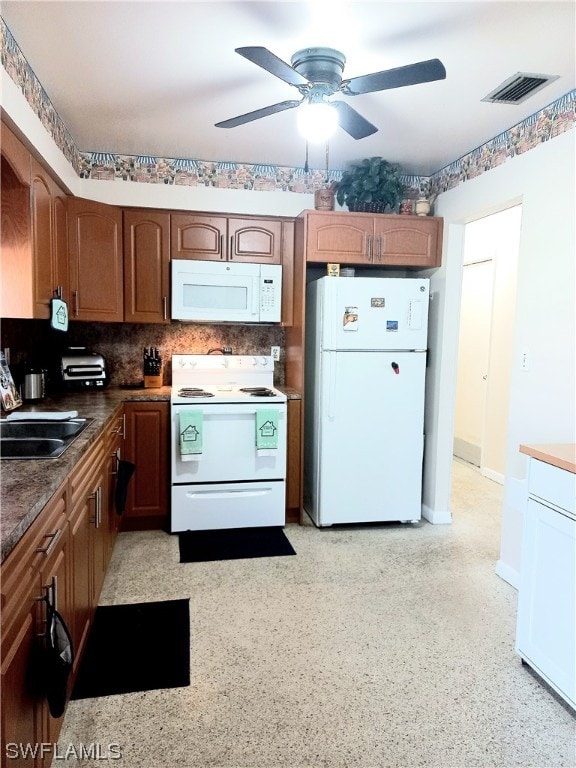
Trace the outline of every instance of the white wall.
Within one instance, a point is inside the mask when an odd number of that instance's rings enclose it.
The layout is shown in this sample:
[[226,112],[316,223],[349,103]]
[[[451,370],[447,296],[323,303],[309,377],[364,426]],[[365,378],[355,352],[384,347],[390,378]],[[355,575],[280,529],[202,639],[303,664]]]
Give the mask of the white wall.
[[[501,554],[496,571],[513,584],[517,584],[520,564],[521,534],[525,491],[526,457],[519,453],[520,443],[576,443],[575,393],[576,389],[576,361],[575,296],[576,288],[574,212],[576,208],[575,187],[575,132],[571,130],[439,196],[434,213],[445,218],[443,267],[430,274],[432,295],[431,330],[440,343],[430,356],[424,496],[425,507],[431,519],[450,520],[450,459],[452,448],[464,224],[517,203],[523,203],[518,263],[518,274],[505,479],[505,499],[502,520]],[[527,350],[530,354],[530,370],[520,371],[521,354]]]

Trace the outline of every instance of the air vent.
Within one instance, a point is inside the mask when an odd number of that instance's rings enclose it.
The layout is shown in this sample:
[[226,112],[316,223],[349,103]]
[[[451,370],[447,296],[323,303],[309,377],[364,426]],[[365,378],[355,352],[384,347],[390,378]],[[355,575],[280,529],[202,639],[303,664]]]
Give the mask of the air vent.
[[519,104],[554,80],[558,79],[558,76],[527,73],[517,73],[511,76],[485,97],[481,100],[486,102],[506,104]]

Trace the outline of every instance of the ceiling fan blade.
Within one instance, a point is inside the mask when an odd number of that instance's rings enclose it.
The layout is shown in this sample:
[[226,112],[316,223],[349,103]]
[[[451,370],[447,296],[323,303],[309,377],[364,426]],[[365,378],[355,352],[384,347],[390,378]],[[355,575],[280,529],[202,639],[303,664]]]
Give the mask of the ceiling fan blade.
[[362,139],[378,131],[376,127],[363,117],[354,109],[350,105],[345,102],[339,101],[331,101],[330,103],[337,109],[340,127],[355,139]]
[[258,46],[253,46],[249,47],[241,47],[234,50],[244,57],[287,83],[296,87],[309,84],[309,81],[297,72],[289,65],[274,54],[264,47]]
[[232,128],[279,112],[299,106],[303,102],[300,100],[288,100],[235,117],[215,124],[215,127],[228,128]]
[[432,59],[404,66],[353,78],[342,83],[341,91],[347,95],[356,95],[444,79],[446,75],[445,67],[439,59]]

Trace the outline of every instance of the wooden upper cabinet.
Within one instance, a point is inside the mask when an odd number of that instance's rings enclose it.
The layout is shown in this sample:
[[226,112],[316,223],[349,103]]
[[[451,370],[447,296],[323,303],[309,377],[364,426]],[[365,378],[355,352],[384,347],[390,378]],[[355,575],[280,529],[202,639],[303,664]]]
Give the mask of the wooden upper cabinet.
[[435,217],[424,217],[389,214],[342,213],[309,211],[301,214],[306,223],[306,260],[313,262],[334,262],[344,264],[383,266],[428,267],[440,266],[441,260],[443,219]]
[[282,256],[282,220],[242,218],[220,216],[205,216],[181,213],[171,215],[171,258],[176,259],[188,259],[254,262],[280,264]]
[[373,233],[373,226],[372,217],[355,217],[351,219],[345,214],[323,214],[309,213],[307,217],[307,226],[306,257],[308,261],[347,263],[362,263],[368,261],[370,239]]
[[8,127],[2,122],[0,125],[0,147],[3,158],[8,162],[17,178],[20,183],[28,186],[30,185],[31,165],[31,155],[28,150]]
[[124,220],[124,321],[143,323],[169,323],[169,276],[170,254],[170,213],[125,210],[123,214]]
[[112,206],[80,198],[70,198],[68,206],[69,232],[69,258],[71,301],[71,319],[111,322],[121,322],[123,318],[123,298],[122,211]]
[[13,165],[6,160],[3,145],[0,165],[1,173],[0,193],[1,197],[0,216],[0,262],[2,277],[0,281],[0,315],[6,318],[33,318],[33,292],[32,288],[33,270],[30,231],[31,222],[30,209],[30,186],[23,184],[13,169]]
[[170,244],[171,259],[225,260],[225,254],[227,229],[227,221],[225,217],[211,216],[199,216],[184,213],[171,215]]
[[280,265],[282,253],[282,221],[245,219],[228,218],[228,260],[254,262],[262,262]]
[[386,265],[435,267],[440,265],[441,257],[443,226],[443,218],[431,217],[385,215],[381,217],[374,217],[374,229],[376,248],[375,258],[377,262]]
[[69,301],[69,287],[67,253],[67,216],[66,195],[37,161],[32,157],[31,166],[31,210],[32,234],[34,317],[41,318],[48,318],[50,313],[50,299],[60,294],[65,300]]

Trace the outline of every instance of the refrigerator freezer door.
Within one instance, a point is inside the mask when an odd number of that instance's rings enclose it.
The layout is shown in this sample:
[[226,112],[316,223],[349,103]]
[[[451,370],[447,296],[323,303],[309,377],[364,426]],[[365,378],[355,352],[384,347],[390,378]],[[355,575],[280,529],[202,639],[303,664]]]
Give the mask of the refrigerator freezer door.
[[426,353],[388,352],[324,352],[322,361],[317,402],[318,414],[316,435],[306,458],[307,488],[306,508],[317,525],[324,526],[339,523],[420,520],[421,510],[425,363]]
[[335,278],[325,277],[312,284],[311,292],[318,291],[317,300],[322,318],[320,344],[322,349],[345,350],[385,350],[390,349],[425,350],[427,346],[427,327],[429,296],[429,280],[416,278]]

